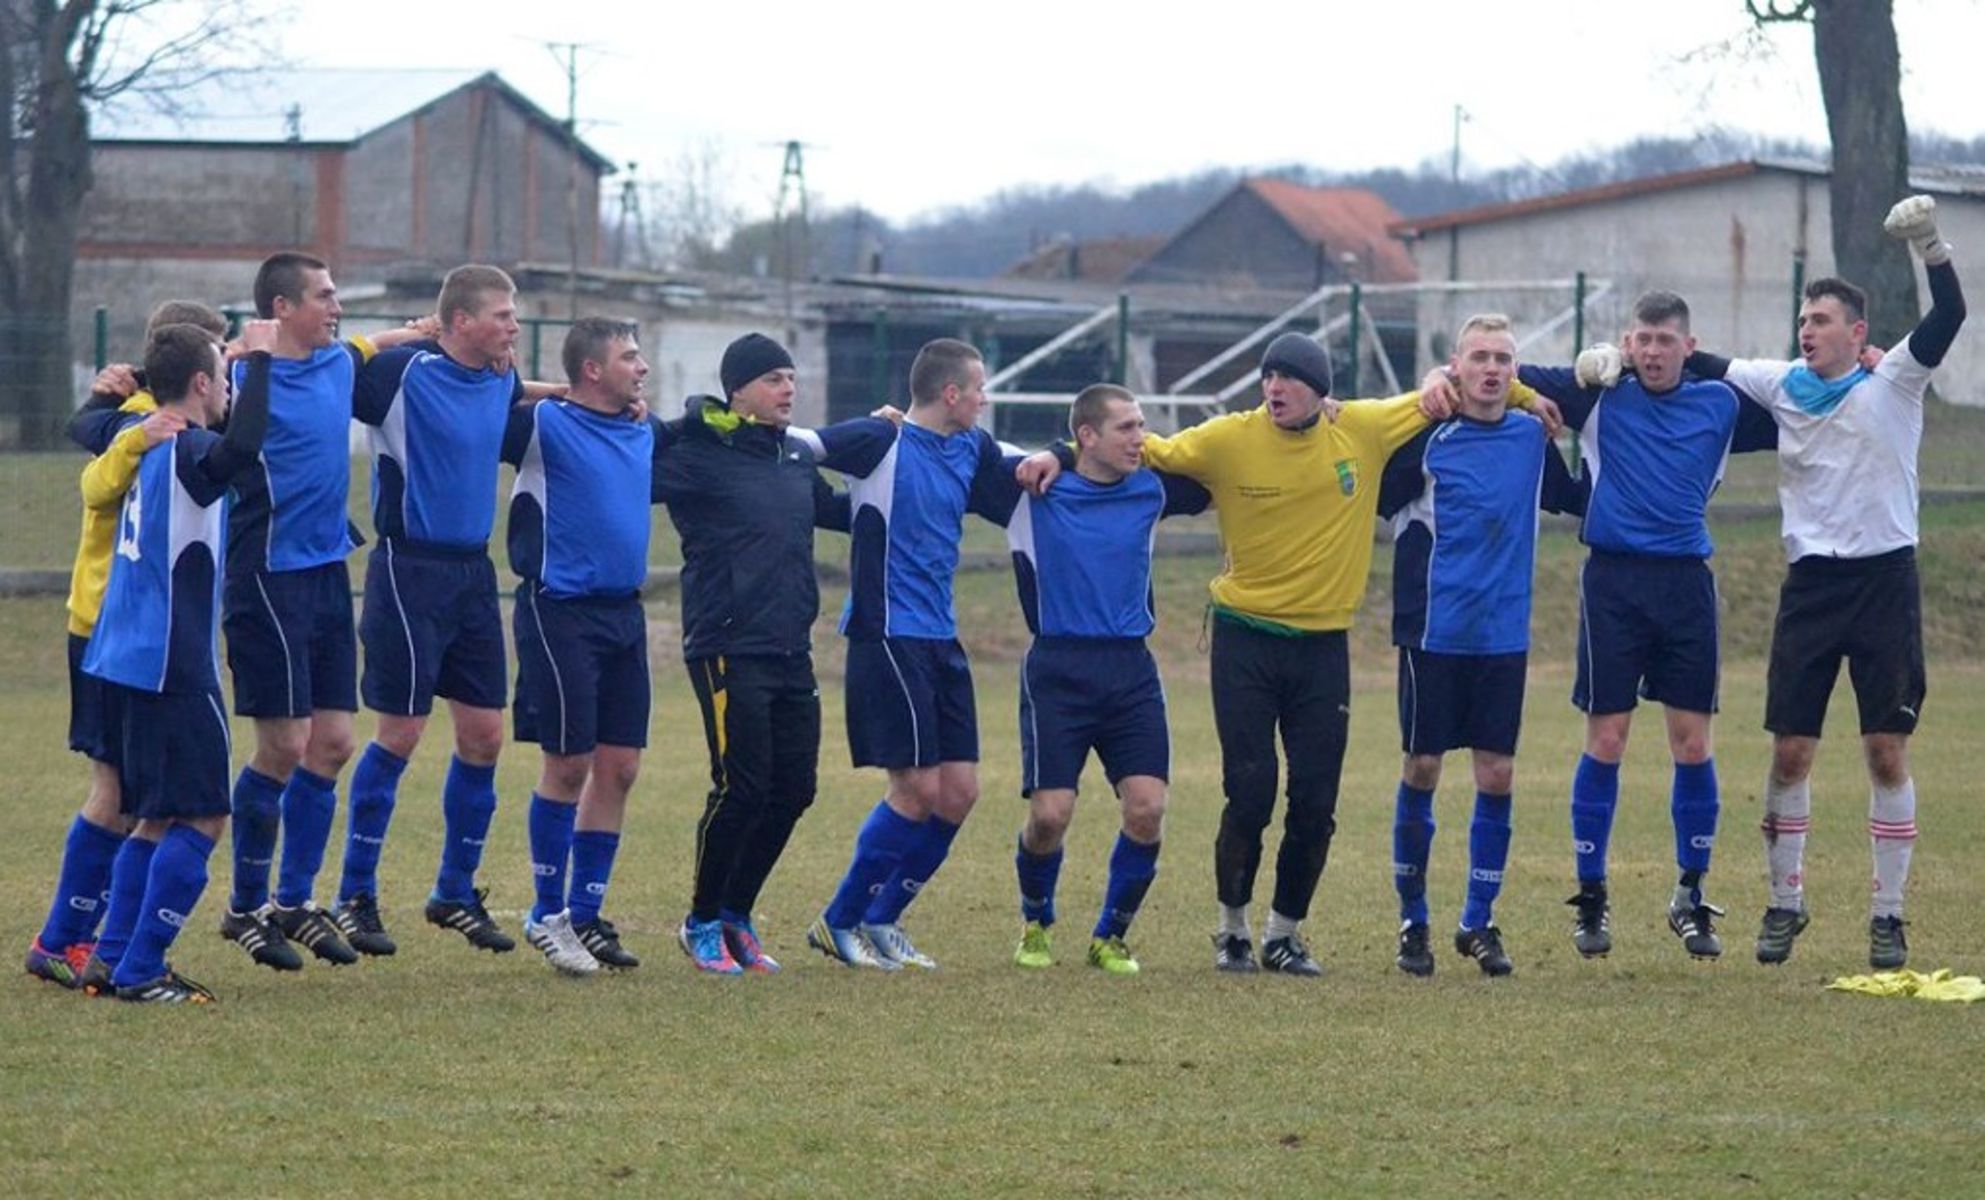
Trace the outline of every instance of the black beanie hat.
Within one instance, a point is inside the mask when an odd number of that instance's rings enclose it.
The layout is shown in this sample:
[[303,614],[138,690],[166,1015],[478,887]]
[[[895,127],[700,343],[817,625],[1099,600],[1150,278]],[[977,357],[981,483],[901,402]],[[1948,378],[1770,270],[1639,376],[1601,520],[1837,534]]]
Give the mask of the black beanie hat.
[[1329,353],[1311,337],[1297,332],[1287,332],[1277,337],[1270,343],[1261,360],[1261,370],[1264,375],[1272,369],[1305,382],[1321,396],[1329,395],[1332,384],[1332,370]]
[[754,331],[728,344],[721,359],[720,376],[726,402],[742,388],[761,376],[778,369],[795,367],[794,361],[786,349],[774,340]]

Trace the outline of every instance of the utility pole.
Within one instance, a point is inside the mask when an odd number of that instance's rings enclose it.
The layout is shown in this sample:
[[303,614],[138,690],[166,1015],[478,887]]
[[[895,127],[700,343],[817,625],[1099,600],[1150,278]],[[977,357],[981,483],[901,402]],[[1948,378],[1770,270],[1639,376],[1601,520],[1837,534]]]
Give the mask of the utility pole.
[[545,44],[564,69],[567,83],[567,107],[566,118],[563,124],[567,154],[567,177],[566,200],[568,256],[567,277],[568,317],[576,319],[578,315],[579,205],[579,172],[577,128],[577,52],[583,48],[590,48],[588,44],[572,42],[550,42]]
[[640,195],[640,187],[636,175],[638,163],[631,161],[626,164],[627,174],[620,187],[619,199],[612,257],[613,264],[621,269],[628,266],[628,237],[630,223],[633,227],[634,251],[640,269],[647,270],[651,268],[648,239]]
[[796,203],[800,238],[805,259],[810,262],[810,230],[808,225],[807,196],[803,158],[803,143],[797,139],[785,142],[781,178],[775,206],[775,223],[778,227],[781,247],[786,343],[789,347],[795,344],[797,337],[794,284],[798,264],[795,252],[792,214],[788,210],[789,203]]
[[1461,151],[1461,126],[1466,114],[1463,107],[1458,103],[1453,106],[1453,121],[1450,166],[1450,182],[1457,196],[1460,173]]

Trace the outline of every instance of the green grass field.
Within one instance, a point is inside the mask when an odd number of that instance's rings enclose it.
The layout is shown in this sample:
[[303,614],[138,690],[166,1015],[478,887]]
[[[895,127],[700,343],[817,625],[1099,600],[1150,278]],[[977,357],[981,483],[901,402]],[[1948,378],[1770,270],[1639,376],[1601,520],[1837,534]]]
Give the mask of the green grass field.
[[[1659,724],[1645,724],[1629,757],[1613,848],[1616,954],[1582,962],[1569,947],[1567,790],[1581,725],[1567,703],[1577,547],[1562,529],[1546,537],[1512,858],[1500,913],[1518,973],[1491,983],[1442,945],[1437,978],[1412,981],[1394,970],[1389,825],[1397,765],[1383,551],[1352,654],[1358,682],[1336,843],[1308,930],[1329,975],[1319,982],[1218,977],[1210,970],[1211,847],[1221,796],[1197,630],[1210,556],[1161,559],[1159,653],[1171,687],[1175,774],[1162,872],[1131,939],[1147,970],[1125,982],[1081,964],[1114,825],[1098,774],[1069,842],[1056,970],[1024,977],[1009,964],[1018,923],[1011,857],[1018,820],[1015,662],[1025,640],[1005,571],[961,574],[958,603],[977,666],[984,755],[982,804],[910,924],[943,969],[903,978],[851,973],[805,950],[802,929],[832,889],[882,778],[844,766],[838,638],[819,627],[826,728],[821,795],[762,900],[761,929],[789,969],[777,978],[698,978],[671,944],[686,899],[693,826],[707,778],[670,597],[650,607],[657,715],[608,909],[646,965],[631,974],[577,981],[555,977],[531,950],[490,957],[419,920],[438,847],[445,718],[409,771],[384,868],[386,918],[403,947],[397,958],[277,977],[213,935],[228,874],[224,855],[174,958],[224,997],[210,1010],[153,1010],[93,1001],[14,975],[0,1043],[0,1138],[20,1194],[525,1195],[563,1186],[646,1195],[1749,1195],[1959,1193],[1985,1164],[1984,1010],[1827,993],[1825,980],[1865,968],[1866,789],[1849,736],[1824,745],[1809,862],[1814,923],[1787,968],[1755,966],[1748,945],[1764,900],[1757,796],[1765,765],[1759,659],[1778,575],[1775,520],[1719,523],[1726,637],[1723,842],[1709,892],[1730,909],[1723,962],[1690,962],[1661,923],[1673,861]],[[1985,633],[1985,504],[1926,509],[1925,583],[1934,676],[1915,761],[1924,830],[1911,887],[1914,965],[1985,969],[1985,831],[1967,739],[1985,722],[1985,665],[1967,655]],[[18,954],[38,926],[85,771],[66,751],[60,600],[0,600],[0,753],[12,785],[0,824],[0,946]],[[536,764],[529,747],[505,753],[485,874],[494,908],[512,928],[530,895],[523,815]],[[1457,913],[1465,874],[1467,772],[1456,757],[1440,799],[1432,883],[1437,929]]]

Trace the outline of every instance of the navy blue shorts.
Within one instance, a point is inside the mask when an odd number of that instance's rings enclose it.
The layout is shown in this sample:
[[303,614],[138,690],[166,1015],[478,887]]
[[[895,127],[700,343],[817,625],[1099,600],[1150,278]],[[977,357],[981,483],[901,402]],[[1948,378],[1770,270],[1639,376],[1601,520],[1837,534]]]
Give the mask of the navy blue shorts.
[[1154,660],[1142,639],[1067,638],[1037,637],[1022,662],[1019,708],[1023,797],[1040,790],[1076,790],[1090,751],[1095,750],[1112,785],[1131,775],[1169,778],[1170,750],[1165,697]]
[[1399,653],[1398,699],[1402,752],[1409,755],[1436,755],[1463,748],[1514,756],[1519,736],[1526,681],[1527,652],[1492,655],[1457,655],[1401,646]]
[[366,707],[384,714],[426,716],[437,696],[479,708],[502,709],[506,701],[506,653],[493,564],[483,551],[451,558],[412,551],[383,539],[369,556],[359,631],[366,655],[360,690]]
[[1572,699],[1575,706],[1591,715],[1630,712],[1641,698],[1689,712],[1714,713],[1719,706],[1718,601],[1713,573],[1703,560],[1622,555],[1594,550],[1582,568],[1577,673]]
[[976,762],[978,758],[975,699],[969,660],[956,639],[887,638],[880,641],[849,641],[845,672],[847,730],[853,765],[898,769],[935,766],[944,762]]
[[70,696],[69,746],[71,750],[83,754],[92,760],[112,766],[118,765],[121,755],[121,707],[113,702],[107,690],[113,685],[82,671],[81,664],[89,639],[70,632],[68,636],[68,653]]
[[107,682],[103,684],[122,722],[122,760],[119,766],[123,814],[138,819],[198,818],[229,815],[231,734],[219,690],[190,693],[154,693]]
[[545,752],[557,755],[586,754],[600,744],[636,748],[645,747],[651,700],[645,611],[639,597],[564,599],[542,596],[528,580],[517,588],[513,619],[518,669],[513,716],[515,740],[539,744]]
[[236,714],[257,718],[307,718],[316,710],[357,711],[357,649],[348,565],[342,560],[303,570],[230,574],[223,587],[223,620]]

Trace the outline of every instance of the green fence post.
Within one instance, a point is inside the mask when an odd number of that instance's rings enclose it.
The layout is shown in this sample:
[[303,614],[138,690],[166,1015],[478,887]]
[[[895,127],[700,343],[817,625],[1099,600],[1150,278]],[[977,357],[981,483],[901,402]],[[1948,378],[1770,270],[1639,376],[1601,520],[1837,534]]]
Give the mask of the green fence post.
[[1120,292],[1118,296],[1118,304],[1116,348],[1116,360],[1113,382],[1120,386],[1126,385],[1128,381],[1129,327],[1130,300],[1127,292]]
[[[1575,275],[1572,354],[1574,358],[1585,348],[1585,315],[1584,310],[1587,293],[1587,277],[1585,272],[1579,271]],[[1580,433],[1576,430],[1571,430],[1571,476],[1575,479],[1582,479],[1582,456],[1580,450]]]
[[1358,395],[1359,381],[1361,322],[1361,284],[1353,281],[1350,290],[1349,332],[1350,344],[1349,368],[1345,382],[1344,397],[1354,397]]
[[887,310],[879,305],[874,311],[872,330],[872,349],[870,403],[874,405],[886,402],[891,398],[886,394],[889,384],[889,343]]

